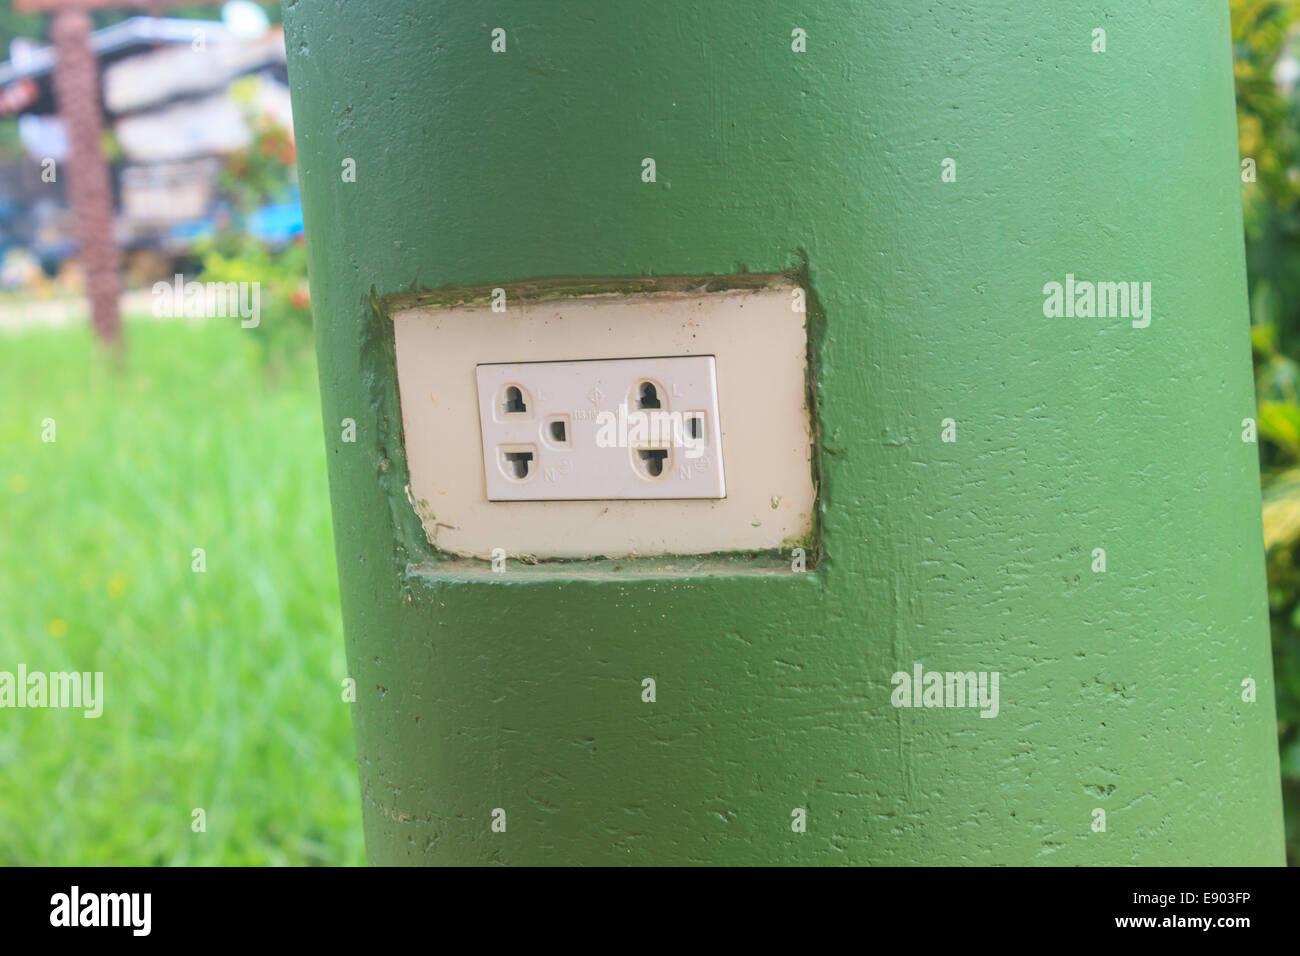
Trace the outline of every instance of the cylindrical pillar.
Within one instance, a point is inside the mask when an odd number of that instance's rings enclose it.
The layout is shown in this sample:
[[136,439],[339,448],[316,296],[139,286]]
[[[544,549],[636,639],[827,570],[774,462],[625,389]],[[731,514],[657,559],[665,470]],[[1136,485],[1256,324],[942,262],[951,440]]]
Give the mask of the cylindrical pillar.
[[[860,0],[795,10],[776,0],[740,4],[607,2],[588,6],[371,2],[285,5],[330,473],[368,851],[374,863],[561,863],[1270,864],[1282,862],[1281,813],[1254,443],[1244,440],[1253,409],[1227,10],[1221,5],[1117,5],[1110,15],[1070,2]],[[804,573],[627,575],[603,563],[554,564],[542,575],[441,566],[411,500],[395,374],[391,296],[410,291],[570,277],[612,283],[643,276],[722,276],[792,272],[807,286],[818,452],[819,558]],[[952,701],[947,674],[974,674],[985,704]]]

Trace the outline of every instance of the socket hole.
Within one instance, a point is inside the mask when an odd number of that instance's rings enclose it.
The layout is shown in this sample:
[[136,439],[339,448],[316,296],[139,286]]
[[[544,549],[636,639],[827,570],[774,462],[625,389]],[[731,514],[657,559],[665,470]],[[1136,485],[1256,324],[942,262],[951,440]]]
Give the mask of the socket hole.
[[542,424],[540,433],[543,441],[546,446],[559,449],[569,449],[572,443],[569,425],[569,417],[565,415],[548,416]]
[[637,452],[639,465],[644,474],[652,478],[660,478],[663,474],[664,466],[668,453],[667,449],[639,449]]
[[661,408],[661,404],[657,388],[653,383],[644,380],[638,387],[637,409],[657,409]]
[[502,406],[502,412],[507,415],[516,414],[523,414],[527,412],[527,407],[521,389],[516,386],[508,386],[505,391],[505,400]]
[[695,439],[699,439],[703,437],[703,420],[702,416],[696,415],[691,415],[686,420],[686,430],[688,437]]
[[528,477],[531,469],[531,463],[534,456],[531,452],[518,452],[504,451],[503,458],[505,469],[507,476],[518,480],[522,480]]

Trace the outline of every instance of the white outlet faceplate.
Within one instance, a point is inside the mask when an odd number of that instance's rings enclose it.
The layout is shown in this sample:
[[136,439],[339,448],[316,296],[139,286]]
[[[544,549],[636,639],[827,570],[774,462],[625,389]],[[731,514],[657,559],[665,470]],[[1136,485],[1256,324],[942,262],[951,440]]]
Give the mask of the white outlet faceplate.
[[[742,290],[614,294],[543,300],[506,296],[504,312],[486,303],[409,307],[393,314],[398,383],[411,501],[433,546],[456,555],[490,559],[499,548],[510,556],[574,558],[701,554],[773,549],[803,544],[813,525],[816,495],[812,471],[813,430],[807,396],[807,342],[801,292],[774,278],[770,287]],[[707,468],[694,468],[683,478],[686,448],[674,448],[661,476],[638,474],[637,447],[601,448],[596,439],[597,420],[579,413],[614,411],[642,380],[652,382],[669,412],[703,412]],[[518,387],[525,410],[517,419],[505,412],[508,386]],[[566,416],[567,451],[549,430],[552,418]],[[531,475],[518,476],[519,459],[506,459],[505,453],[533,454]],[[589,401],[593,384],[605,395],[594,404]],[[628,444],[640,443],[629,422]]]
[[724,498],[725,492],[714,356],[681,356],[649,358],[477,365],[476,373],[487,497],[490,501]]

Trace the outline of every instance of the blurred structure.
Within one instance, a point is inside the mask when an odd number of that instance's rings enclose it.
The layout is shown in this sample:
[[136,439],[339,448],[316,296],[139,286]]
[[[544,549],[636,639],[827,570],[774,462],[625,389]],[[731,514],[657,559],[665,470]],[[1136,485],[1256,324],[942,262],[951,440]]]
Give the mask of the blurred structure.
[[[226,159],[253,144],[262,120],[292,133],[282,30],[237,17],[227,22],[139,16],[80,36],[90,23],[84,12],[60,10],[51,24],[52,45],[15,40],[9,61],[0,65],[0,116],[17,116],[23,148],[33,162],[0,169],[0,249],[11,268],[0,268],[0,280],[27,275],[26,264],[35,259],[48,271],[78,252],[99,331],[108,338],[115,336],[119,249],[153,254],[160,264],[187,253],[196,238],[215,232],[232,215],[219,184]],[[268,232],[267,238],[286,239],[302,230],[295,194],[283,206],[248,216],[249,226]],[[60,8],[59,0],[28,0],[29,9]],[[76,44],[83,43],[93,55],[77,66]],[[67,183],[48,169],[62,170],[65,161],[71,170]],[[57,69],[61,56],[72,68]]]

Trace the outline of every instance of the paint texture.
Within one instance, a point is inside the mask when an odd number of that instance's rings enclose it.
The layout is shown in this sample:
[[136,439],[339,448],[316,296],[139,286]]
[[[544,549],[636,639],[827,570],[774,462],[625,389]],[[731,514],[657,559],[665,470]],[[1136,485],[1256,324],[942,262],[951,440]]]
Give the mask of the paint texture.
[[[1280,864],[1281,814],[1259,511],[1257,448],[1240,437],[1253,408],[1227,14],[1220,6],[875,0],[794,8],[772,0],[716,5],[336,2],[284,2],[339,560],[369,858],[376,863]],[[803,269],[817,313],[812,349],[820,440],[820,563],[807,574],[756,573],[735,556],[705,569],[568,564],[514,571],[441,571],[407,499],[386,296],[539,279],[771,273]],[[999,672],[1000,712],[892,707],[890,676],[920,663],[926,670]],[[1044,284],[1066,279],[1151,282],[1151,321],[1044,316]],[[342,419],[356,419],[357,443],[340,440]],[[807,30],[807,53],[791,51],[793,28]],[[1091,51],[1095,27],[1107,30],[1107,53]],[[490,52],[495,27],[506,30],[506,52]],[[657,701],[642,702],[643,679],[655,679]],[[1241,699],[1244,679],[1257,682],[1257,703]],[[943,159],[956,160],[956,181],[942,182]],[[642,181],[644,158],[655,159],[656,182]]]

